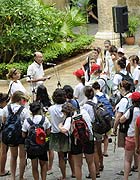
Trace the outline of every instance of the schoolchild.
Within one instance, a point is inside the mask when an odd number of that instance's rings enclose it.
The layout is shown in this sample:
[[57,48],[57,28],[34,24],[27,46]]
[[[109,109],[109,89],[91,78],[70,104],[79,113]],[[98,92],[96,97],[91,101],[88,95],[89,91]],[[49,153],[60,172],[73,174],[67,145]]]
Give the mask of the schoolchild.
[[[135,151],[135,125],[137,117],[140,115],[140,93],[138,92],[133,92],[130,97],[132,101],[132,103],[134,107],[133,113],[133,117],[128,129],[126,138],[125,139],[125,152],[124,169],[124,180],[128,180],[129,173],[131,169],[132,159],[133,155],[134,157]],[[124,115],[120,118],[120,123],[124,123],[125,122],[129,119],[130,113],[130,109],[128,109]],[[135,169],[137,165],[135,163]]]
[[7,73],[7,78],[11,80],[9,86],[9,95],[11,95],[12,96],[14,92],[19,91],[24,92],[22,93],[28,94],[25,88],[22,84],[20,80],[21,74],[21,73],[18,69],[14,68],[12,68],[11,70],[10,68],[8,75]]
[[[20,180],[24,180],[24,174],[26,162],[26,153],[24,147],[24,139],[20,139],[21,141],[15,144],[15,142],[11,144],[10,145],[11,156],[10,163],[11,179],[14,180],[16,179],[16,174],[17,162],[17,158],[19,155],[19,178]],[[25,106],[28,100],[28,98],[24,93],[20,91],[16,91],[13,95],[11,99],[11,104],[10,104],[12,112],[15,113],[18,111],[21,106]],[[21,111],[20,115],[21,125],[22,125],[25,119],[29,117],[30,117],[30,115],[29,111],[25,108]],[[3,115],[2,120],[5,125],[7,118],[9,114],[8,107],[8,105],[4,107],[3,111]],[[19,154],[18,156],[18,152],[19,150]],[[3,132],[2,133],[3,135]]]
[[7,145],[2,142],[2,123],[3,109],[7,104],[9,102],[10,98],[9,99],[8,94],[2,93],[0,93],[0,149],[1,147],[0,151],[1,149],[0,156],[0,177],[3,177],[11,174],[10,171],[6,170],[5,171],[5,167],[7,159],[7,155],[8,149],[9,149]]
[[64,152],[67,152],[69,149],[67,142],[67,138],[61,133],[58,125],[62,122],[64,121],[64,116],[62,112],[62,106],[66,101],[66,95],[65,91],[61,88],[57,88],[53,93],[52,98],[54,105],[50,106],[48,109],[49,115],[50,113],[51,125],[51,130],[50,139],[49,148],[52,150],[56,151],[58,154],[59,163],[59,167],[61,171],[62,175],[62,177],[60,177],[60,179],[65,180],[66,178],[66,166],[64,158]]
[[135,152],[138,157],[138,179],[140,179],[140,116],[138,116],[136,120],[135,129]]
[[76,76],[76,80],[77,79],[79,83],[74,87],[74,98],[77,99],[78,102],[80,106],[84,106],[83,105],[86,101],[87,100],[84,94],[83,90],[85,86],[85,74],[83,70],[81,69],[79,69],[74,72],[72,73]]
[[[47,147],[46,150],[43,154],[40,155],[28,154],[28,150],[27,153],[27,158],[31,159],[32,166],[32,170],[33,176],[35,180],[39,180],[38,162],[39,161],[41,171],[40,174],[42,180],[46,180],[47,170],[47,165],[46,161],[48,161],[47,152]],[[41,106],[39,102],[36,101],[30,104],[30,110],[32,114],[32,117],[30,117],[31,121],[35,124],[39,124],[40,123],[42,119],[41,110]],[[28,135],[28,131],[29,132],[31,126],[28,121],[26,118],[22,126],[22,135],[25,139]],[[47,135],[50,133],[50,129],[51,125],[46,116],[44,122],[42,126]]]

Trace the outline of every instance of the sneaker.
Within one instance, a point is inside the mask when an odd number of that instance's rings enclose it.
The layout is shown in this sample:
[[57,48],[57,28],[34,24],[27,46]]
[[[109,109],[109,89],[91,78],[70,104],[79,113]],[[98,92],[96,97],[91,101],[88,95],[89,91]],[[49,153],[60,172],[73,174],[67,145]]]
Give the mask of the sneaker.
[[[121,172],[119,172],[115,174],[120,175],[124,176],[124,170],[119,171]],[[129,175],[130,176],[132,176],[132,172],[130,170]]]

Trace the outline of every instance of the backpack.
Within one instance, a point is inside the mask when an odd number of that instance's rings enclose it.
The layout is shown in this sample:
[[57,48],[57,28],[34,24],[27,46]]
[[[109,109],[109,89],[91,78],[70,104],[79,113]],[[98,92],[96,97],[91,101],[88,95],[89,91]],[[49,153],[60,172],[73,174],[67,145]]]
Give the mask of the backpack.
[[81,143],[79,144],[84,144],[90,141],[90,132],[87,124],[85,120],[84,120],[82,115],[80,114],[78,114],[74,117],[72,117],[72,123],[71,127],[72,131],[72,134],[76,141],[74,142],[77,142],[77,140]]
[[10,145],[13,145],[14,146],[19,144],[23,142],[22,133],[21,128],[22,130],[21,120],[20,115],[22,111],[24,108],[25,107],[21,106],[16,113],[14,113],[12,112],[11,105],[6,106],[8,107],[8,116],[6,122],[3,127],[2,134],[2,140],[4,144],[12,146]]
[[122,81],[125,80],[129,82],[130,84],[131,82],[130,92],[134,92],[135,90],[135,86],[133,80],[133,79],[129,74],[129,73],[128,71],[126,75],[122,74],[124,73],[118,72],[120,73],[116,73],[122,76]]
[[88,104],[92,106],[93,108],[95,119],[95,121],[93,123],[93,130],[95,133],[102,134],[107,133],[111,128],[112,117],[109,112],[108,112],[106,107],[101,103],[98,103],[96,104],[90,101],[87,101],[86,104]]
[[132,106],[128,109],[130,109],[130,114],[129,119],[124,122],[125,123],[120,123],[119,126],[119,130],[122,134],[123,133],[127,134],[127,132],[129,128],[130,123],[132,122],[133,116],[134,106]]
[[[105,84],[104,85],[101,89],[101,91],[105,94],[109,94],[111,90],[108,84],[107,85],[107,81],[103,78],[99,77],[97,80],[97,81],[101,79],[102,80],[103,80]],[[100,84],[100,83],[99,82],[99,84]]]
[[45,118],[43,115],[41,121],[37,124],[36,124],[29,118],[28,117],[27,121],[30,125],[30,126],[27,137],[25,140],[25,148],[28,154],[32,156],[36,156],[43,155],[45,152],[47,147],[46,146],[46,141],[45,143],[46,135],[46,134],[43,127],[43,123],[45,122]]
[[121,100],[122,96],[117,94],[112,94],[109,99],[109,101],[113,108],[114,107],[115,109],[115,107],[119,102]]
[[110,115],[111,116],[113,117],[114,115],[113,109],[111,104],[108,99],[107,99],[105,94],[104,94],[101,96],[95,95],[96,99],[97,97],[98,103],[102,103],[106,108],[106,109]]

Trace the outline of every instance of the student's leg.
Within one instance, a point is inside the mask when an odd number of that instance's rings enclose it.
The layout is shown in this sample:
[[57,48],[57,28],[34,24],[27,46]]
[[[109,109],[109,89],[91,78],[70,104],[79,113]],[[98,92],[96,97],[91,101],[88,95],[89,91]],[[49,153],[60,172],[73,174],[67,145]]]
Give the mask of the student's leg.
[[26,163],[26,154],[24,144],[20,144],[19,147],[19,178],[20,180],[24,180],[24,176],[23,178],[24,175]]
[[68,159],[70,166],[72,174],[71,176],[74,177],[75,175],[74,161],[73,158],[72,154],[69,152],[68,153]]
[[47,172],[47,166],[46,161],[39,160],[40,165],[41,169],[41,178],[42,180],[46,180]]
[[77,155],[73,155],[74,165],[75,171],[75,175],[77,180],[82,180],[82,160],[83,154],[79,154]]
[[63,180],[66,179],[66,166],[64,158],[64,153],[62,152],[58,152],[59,164],[60,169],[62,174],[62,178]]
[[18,150],[18,146],[14,147],[10,147],[11,154],[10,165],[11,176],[11,180],[15,180],[16,178],[16,172],[17,162]]
[[7,157],[8,146],[1,142],[1,147],[0,160],[0,175],[3,175],[7,173],[5,169],[5,168]]
[[125,154],[124,165],[124,180],[128,180],[129,175],[131,168],[132,161],[134,153],[134,150],[131,151],[125,150]]
[[48,171],[52,170],[53,163],[54,157],[54,151],[53,150],[49,150],[48,153]]
[[86,160],[86,161],[88,165],[89,172],[92,179],[92,180],[96,180],[96,170],[94,160],[94,154],[85,154]]
[[104,156],[108,156],[107,149],[108,151],[108,135],[105,134],[104,137],[104,149],[103,154]]
[[140,153],[138,156],[138,179],[140,179]]
[[32,168],[32,172],[34,180],[39,180],[39,176],[38,165],[38,159],[33,159],[31,160]]

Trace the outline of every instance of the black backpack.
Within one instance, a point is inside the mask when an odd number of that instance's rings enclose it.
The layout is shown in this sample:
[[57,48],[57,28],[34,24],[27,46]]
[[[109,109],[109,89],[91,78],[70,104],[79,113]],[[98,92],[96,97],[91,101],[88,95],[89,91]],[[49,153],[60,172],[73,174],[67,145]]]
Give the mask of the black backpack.
[[[46,152],[47,148],[46,146],[47,146],[46,142],[44,140],[44,143],[38,144],[36,140],[37,136],[37,132],[38,130],[42,130],[43,136],[44,139],[44,134],[45,132],[43,126],[44,121],[45,123],[45,116],[42,116],[42,117],[41,121],[37,124],[36,124],[29,118],[28,117],[27,121],[30,125],[30,128],[28,132],[27,138],[25,140],[25,148],[27,152],[28,155],[34,156],[38,156],[42,155]],[[46,137],[46,134],[45,135]]]
[[131,123],[133,118],[134,106],[132,106],[128,109],[130,110],[130,114],[129,119],[124,122],[125,123],[120,123],[119,126],[119,130],[122,134],[123,133],[127,134],[127,132],[129,128],[130,123]]
[[88,104],[92,106],[93,108],[95,119],[95,121],[93,123],[93,130],[95,133],[102,134],[107,133],[111,128],[112,117],[105,106],[101,103],[98,103],[96,104],[90,101],[87,101],[86,104]]
[[16,113],[13,113],[11,107],[11,105],[8,105],[8,116],[6,122],[3,127],[2,134],[2,140],[4,144],[12,146],[12,145],[14,146],[19,144],[23,142],[22,133],[22,128],[20,115],[22,111],[24,108],[25,107],[21,106]]
[[119,73],[116,74],[120,74],[122,77],[122,81],[125,80],[129,82],[130,84],[131,82],[130,92],[134,92],[135,90],[135,86],[132,78],[129,73],[128,71],[126,75],[122,74],[124,73],[119,72]]

